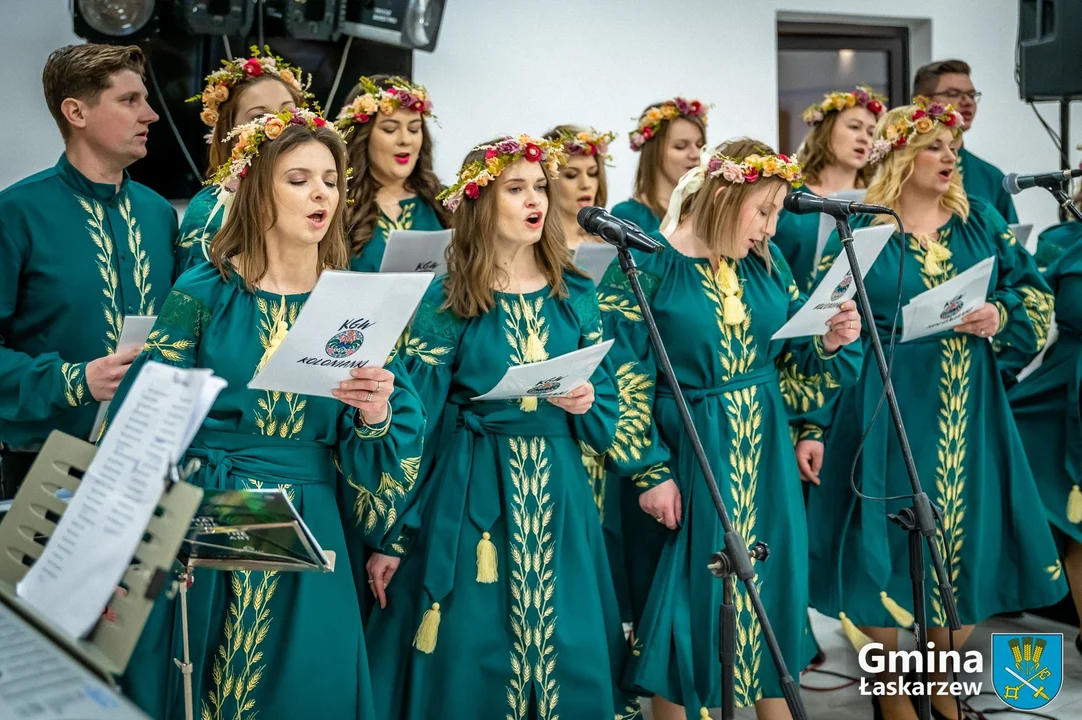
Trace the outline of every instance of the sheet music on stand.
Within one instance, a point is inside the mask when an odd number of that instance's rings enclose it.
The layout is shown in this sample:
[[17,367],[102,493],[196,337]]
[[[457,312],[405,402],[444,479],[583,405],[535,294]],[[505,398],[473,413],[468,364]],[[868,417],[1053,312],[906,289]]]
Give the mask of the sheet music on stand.
[[281,488],[252,490],[206,489],[187,538],[183,541],[179,560],[188,566],[224,570],[283,570],[332,572],[335,554],[323,550]]
[[163,494],[168,479],[225,382],[207,370],[177,368],[154,362],[145,363],[109,426],[99,447],[43,552],[17,586],[17,596],[73,639],[83,638],[94,628],[132,559]]

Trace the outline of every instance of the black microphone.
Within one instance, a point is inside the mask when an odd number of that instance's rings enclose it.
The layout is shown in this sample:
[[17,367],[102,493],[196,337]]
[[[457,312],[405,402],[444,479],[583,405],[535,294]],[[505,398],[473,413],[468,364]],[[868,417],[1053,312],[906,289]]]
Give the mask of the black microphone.
[[857,213],[872,214],[892,214],[891,210],[885,206],[865,204],[833,198],[825,198],[809,193],[791,193],[784,198],[783,205],[786,210],[795,214],[805,214],[822,213],[837,218]]
[[1012,195],[1019,194],[1022,190],[1034,187],[1056,188],[1073,178],[1082,177],[1082,167],[1069,170],[1023,175],[1012,173],[1004,177],[1002,184],[1003,189]]
[[663,248],[662,244],[650,237],[638,226],[633,223],[616,218],[601,207],[586,206],[577,213],[577,223],[590,234],[599,237],[606,242],[618,247],[624,246],[648,253],[654,253],[659,251]]

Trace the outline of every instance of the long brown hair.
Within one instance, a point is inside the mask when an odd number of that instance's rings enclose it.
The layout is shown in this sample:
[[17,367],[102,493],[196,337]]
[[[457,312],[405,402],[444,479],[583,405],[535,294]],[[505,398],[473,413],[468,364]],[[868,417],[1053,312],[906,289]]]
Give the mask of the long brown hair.
[[[369,140],[379,117],[377,112],[367,123],[356,123],[347,137],[348,157],[352,173],[347,194],[351,202],[346,211],[346,223],[351,256],[355,257],[361,253],[364,247],[373,237],[381,212],[376,199],[377,192],[381,186],[372,173],[368,153]],[[435,211],[442,226],[448,227],[451,218],[441,203],[434,198],[442,191],[442,186],[433,169],[433,146],[427,123],[421,114],[422,128],[422,142],[416,165],[406,182],[406,187],[414,192]],[[359,96],[365,93],[364,88],[359,84],[354,87],[346,98],[343,107],[349,106]],[[378,86],[383,87],[392,85],[392,76],[380,74],[368,78]]]
[[[774,176],[761,176],[753,183],[731,183],[722,176],[714,177],[708,174],[699,190],[682,202],[680,220],[691,220],[694,232],[710,250],[720,256],[735,257],[735,246],[738,242],[740,210],[751,194],[765,185],[775,186],[778,192],[786,193],[789,185],[784,179]],[[738,164],[750,155],[768,156],[777,154],[765,142],[743,137],[727,141],[718,146],[715,152],[734,159]],[[764,259],[769,270],[770,264],[770,255],[767,238],[763,239],[755,244],[752,251]]]
[[[680,115],[679,118],[663,121],[650,139],[642,146],[635,180],[634,193],[638,200],[647,207],[659,218],[663,218],[667,210],[667,206],[659,206],[657,197],[658,182],[667,139],[672,123],[677,119],[683,119],[697,126],[705,141],[706,135],[706,127],[701,117],[696,115]],[[644,117],[649,110],[664,105],[664,100],[648,105],[639,118]]]
[[229,97],[217,107],[218,116],[212,131],[208,152],[208,162],[207,177],[211,177],[221,165],[230,160],[232,143],[226,142],[226,138],[237,124],[236,111],[241,97],[246,90],[260,83],[271,81],[281,83],[289,92],[293,99],[294,105],[299,108],[305,104],[305,98],[295,87],[272,75],[262,75],[257,77],[247,76],[229,88]]
[[[464,200],[452,215],[451,226],[454,230],[453,239],[447,250],[447,273],[444,283],[446,297],[445,308],[466,319],[482,315],[494,306],[495,300],[493,286],[498,278],[495,247],[498,230],[497,181],[480,190],[479,198]],[[537,261],[549,284],[551,297],[567,298],[568,293],[563,273],[568,271],[584,275],[572,262],[560,222],[552,212],[546,212],[541,238],[533,247]],[[462,167],[485,160],[485,149],[474,149],[464,159]],[[545,172],[549,182],[546,187],[550,211],[553,206],[551,177]],[[500,137],[481,145],[494,145],[505,138]],[[544,163],[538,163],[544,173]]]
[[[344,269],[348,264],[344,227],[344,208],[346,201],[346,150],[343,142],[337,133],[329,127],[310,128],[302,125],[288,125],[275,140],[265,140],[249,166],[247,175],[239,182],[231,208],[221,228],[211,241],[208,254],[210,261],[225,279],[237,271],[250,291],[266,273],[268,263],[265,234],[277,221],[274,188],[274,169],[277,159],[292,149],[309,142],[318,142],[329,149],[335,161],[339,198],[325,234],[318,247],[318,270],[325,268]],[[235,271],[231,258],[236,255],[240,256]]]
[[[594,204],[599,207],[606,207],[608,198],[607,191],[606,165],[603,157],[599,154],[594,156],[597,164],[598,174],[598,186]],[[542,136],[546,139],[556,141],[568,134],[574,135],[580,132],[588,130],[585,126],[571,124],[566,124],[557,126]]]
[[[803,167],[803,172],[806,182],[817,186],[819,179],[819,173],[826,167],[835,163],[837,159],[830,144],[833,131],[841,112],[831,112],[826,114],[825,118],[810,130],[796,152],[795,158]],[[865,188],[874,174],[874,166],[869,163],[857,171],[855,188]]]

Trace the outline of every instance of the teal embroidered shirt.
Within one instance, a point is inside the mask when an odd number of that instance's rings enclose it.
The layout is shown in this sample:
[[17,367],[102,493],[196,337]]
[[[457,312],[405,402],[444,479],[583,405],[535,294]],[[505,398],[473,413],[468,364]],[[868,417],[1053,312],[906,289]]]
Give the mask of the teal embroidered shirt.
[[178,230],[176,212],[164,198],[125,175],[119,190],[114,185],[91,182],[62,155],[54,167],[31,176],[0,192],[0,443],[16,449],[35,449],[54,428],[84,439],[90,432],[97,406],[85,381],[86,363],[115,351],[125,315],[154,315],[160,308],[174,280],[174,241]]

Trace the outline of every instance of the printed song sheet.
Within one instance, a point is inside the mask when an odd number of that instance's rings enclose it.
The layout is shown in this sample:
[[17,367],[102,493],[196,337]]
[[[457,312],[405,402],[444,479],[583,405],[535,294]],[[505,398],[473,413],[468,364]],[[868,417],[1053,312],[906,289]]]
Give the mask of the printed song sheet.
[[600,287],[601,281],[609,266],[616,257],[617,253],[617,248],[607,243],[599,242],[580,242],[573,257],[573,262],[590,275],[596,286]]
[[391,351],[433,279],[433,272],[390,273],[360,273],[345,271],[324,271],[292,327],[262,368],[248,384],[250,388],[329,397],[340,382],[349,378],[352,368],[383,367]]
[[[202,408],[209,405],[202,393],[212,379],[212,371],[179,369],[151,361],[144,366],[106,432],[98,450],[42,554],[17,587],[17,594],[73,638],[83,637],[94,627],[132,558],[163,491],[165,478],[187,449],[185,442],[190,426],[202,424]],[[220,390],[224,383],[212,384]]]
[[431,272],[437,277],[446,273],[445,250],[451,242],[453,231],[448,229],[439,231],[392,230],[388,236],[385,250],[380,269],[380,273],[413,272]]
[[[125,316],[120,337],[116,348],[121,348],[131,345],[144,345],[156,320],[156,316]],[[104,421],[109,405],[109,400],[100,403],[93,427],[87,439],[91,442],[96,442],[100,434],[101,426]]]
[[912,298],[903,309],[903,327],[902,342],[923,338],[953,328],[962,323],[965,316],[981,307],[986,301],[989,283],[994,267],[995,256],[990,256],[949,280]]
[[471,399],[475,401],[508,400],[530,397],[544,398],[565,395],[587,383],[612,346],[613,339],[599,344],[581,349],[541,362],[511,366],[496,386],[485,394]]

